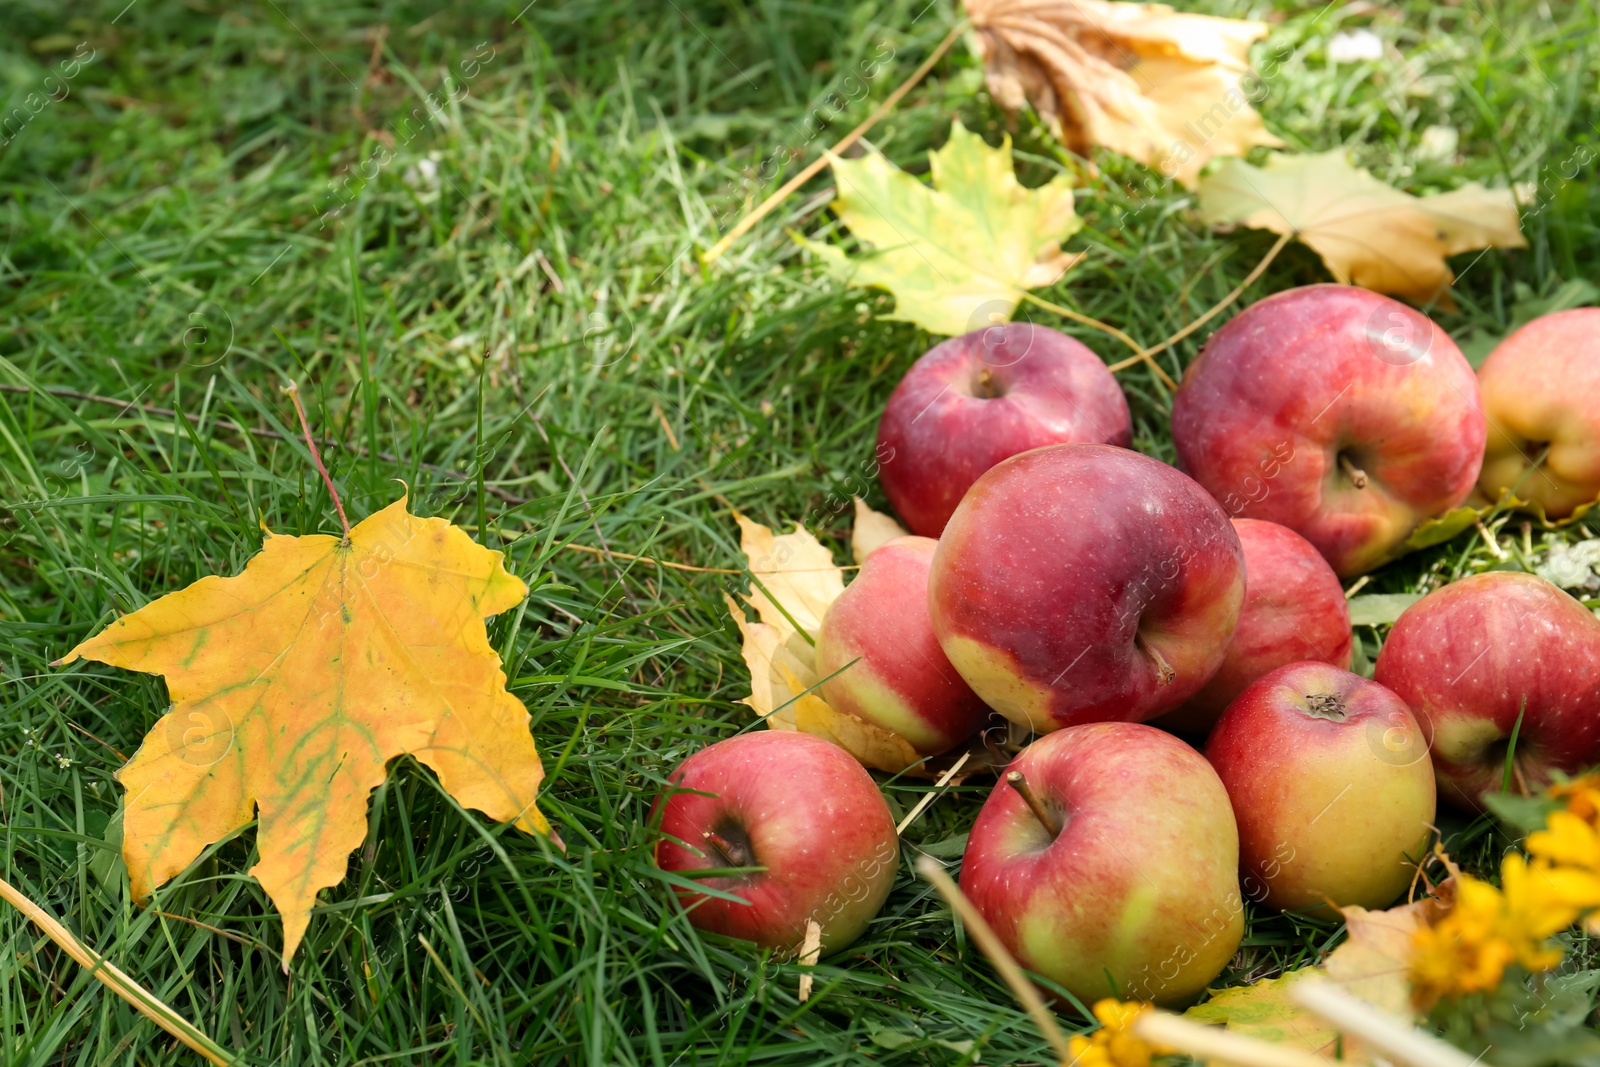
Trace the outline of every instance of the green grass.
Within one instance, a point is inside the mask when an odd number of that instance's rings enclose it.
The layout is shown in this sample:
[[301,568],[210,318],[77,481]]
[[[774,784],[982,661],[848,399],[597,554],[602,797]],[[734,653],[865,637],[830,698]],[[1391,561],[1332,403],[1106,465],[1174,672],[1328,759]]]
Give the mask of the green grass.
[[[691,929],[650,862],[649,806],[673,765],[705,744],[748,727],[746,676],[722,598],[743,580],[570,550],[569,544],[714,568],[740,565],[730,505],[773,525],[801,519],[842,551],[850,514],[828,503],[859,489],[882,401],[930,337],[874,317],[890,299],[836,287],[786,238],[784,226],[831,233],[823,175],[709,269],[696,256],[773,187],[761,165],[781,145],[808,159],[856,122],[927,54],[956,17],[946,0],[583,2],[492,5],[135,3],[46,6],[8,7],[0,68],[8,115],[85,41],[95,57],[0,149],[1,218],[0,459],[0,873],[208,1033],[253,1063],[995,1063],[1048,1061],[1048,1049],[938,900],[908,870],[919,849],[954,864],[986,784],[951,789],[908,832],[896,891],[865,940],[819,970],[818,995],[796,1004],[796,970]],[[298,380],[352,519],[390,503],[406,481],[417,513],[443,515],[499,548],[534,589],[526,608],[491,624],[550,771],[543,807],[568,843],[563,855],[456,806],[428,773],[404,758],[372,800],[369,836],[342,885],[326,892],[286,977],[277,917],[252,879],[253,830],[218,845],[139,908],[106,832],[121,795],[112,775],[167,706],[161,680],[88,664],[60,670],[48,662],[115,616],[210,573],[235,573],[260,545],[259,521],[288,534],[338,529],[279,387]],[[1565,162],[1600,139],[1600,30],[1592,7],[1516,0],[1348,9],[1210,0],[1193,9],[1275,19],[1267,49],[1288,51],[1261,111],[1300,150],[1346,145],[1381,177],[1416,193],[1476,181],[1538,184],[1524,251],[1461,256],[1451,334],[1478,345],[1600,271],[1600,184]],[[1094,174],[1023,118],[1014,130],[1024,181],[1079,174],[1085,263],[1045,296],[1117,325],[1148,345],[1174,332],[1231,290],[1271,244],[1270,234],[1208,232],[1186,193],[1107,153]],[[94,981],[12,910],[0,910],[0,1050],[15,1064],[186,1064],[194,1058]],[[868,139],[919,172],[954,115],[994,140],[1004,131],[971,53],[959,45]],[[1313,961],[1341,935],[1336,925],[1254,913],[1228,981]],[[1467,536],[1383,569],[1367,591],[1412,591],[1493,566],[1527,565],[1512,517],[1502,563]],[[1168,397],[1143,367],[1123,373],[1141,450],[1169,459]],[[1323,49],[1331,32],[1365,24],[1391,43],[1389,62],[1334,66]],[[1245,298],[1327,278],[1314,254],[1291,245]],[[812,133],[817,109],[860,63],[893,53],[866,93]],[[1450,823],[1452,850],[1481,864],[1504,844],[1485,823]],[[1455,129],[1461,160],[1428,157],[1428,126]],[[891,806],[908,811],[927,786],[886,781]],[[1205,331],[1161,357],[1176,376]],[[1100,334],[1067,326],[1109,360],[1122,357]],[[114,397],[127,407],[50,394],[50,388]]]

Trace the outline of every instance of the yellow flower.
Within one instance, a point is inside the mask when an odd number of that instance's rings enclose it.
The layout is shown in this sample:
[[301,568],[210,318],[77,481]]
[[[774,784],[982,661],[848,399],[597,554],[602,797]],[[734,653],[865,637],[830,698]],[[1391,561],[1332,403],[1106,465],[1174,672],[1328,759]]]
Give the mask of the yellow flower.
[[1535,858],[1535,868],[1560,871],[1564,881],[1562,891],[1567,894],[1567,900],[1582,912],[1600,908],[1600,828],[1570,810],[1553,812],[1547,820],[1546,828],[1529,835],[1526,843],[1529,851]]
[[1591,773],[1564,783],[1552,784],[1547,791],[1549,797],[1567,800],[1567,810],[1592,826],[1600,825],[1600,775]]
[[1596,878],[1588,872],[1559,868],[1540,862],[1530,864],[1517,852],[1502,859],[1502,889],[1463,874],[1457,879],[1455,902],[1450,912],[1435,925],[1419,928],[1414,935],[1410,973],[1414,1003],[1425,1009],[1442,998],[1489,991],[1499,984],[1506,968],[1515,962],[1532,973],[1547,970],[1561,962],[1565,950],[1549,942],[1552,935],[1570,926],[1582,912],[1595,905]]
[[1132,1025],[1143,1014],[1151,1009],[1151,1005],[1142,1003],[1126,1003],[1104,998],[1093,1006],[1093,1013],[1102,1026],[1090,1036],[1073,1036],[1070,1043],[1071,1067],[1149,1067],[1153,1057],[1171,1051],[1163,1047],[1143,1041],[1132,1033]]
[[1503,895],[1493,886],[1464,874],[1457,879],[1455,902],[1450,912],[1435,925],[1419,927],[1413,936],[1413,951],[1410,972],[1413,999],[1420,1009],[1429,1007],[1441,998],[1486,991],[1497,987],[1506,967],[1517,958],[1516,946],[1505,935],[1503,919],[1506,911]]
[[1511,853],[1502,860],[1502,884],[1505,903],[1504,928],[1521,964],[1530,971],[1545,970],[1557,965],[1564,951],[1548,944],[1549,937],[1573,924],[1582,912],[1600,902],[1596,895],[1600,882],[1589,872],[1553,867],[1539,862],[1529,865],[1520,854]]

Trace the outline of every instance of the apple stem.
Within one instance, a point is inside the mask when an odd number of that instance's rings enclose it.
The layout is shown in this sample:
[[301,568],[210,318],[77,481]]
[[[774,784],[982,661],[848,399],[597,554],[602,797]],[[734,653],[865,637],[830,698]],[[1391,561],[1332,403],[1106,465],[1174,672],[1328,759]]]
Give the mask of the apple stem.
[[1005,774],[1005,780],[1019,795],[1024,800],[1030,811],[1052,838],[1059,836],[1061,828],[1033,791],[1022,772],[1013,770]]
[[1368,476],[1363,470],[1356,466],[1348,456],[1341,453],[1338,459],[1339,465],[1344,471],[1355,488],[1364,489],[1368,483]]
[[1158,684],[1164,686],[1171,683],[1176,678],[1176,672],[1153,644],[1148,641],[1142,632],[1137,632],[1135,636],[1135,642],[1139,649],[1153,661],[1158,673]]
[[983,398],[993,398],[995,394],[993,387],[993,374],[989,367],[985,366],[978,371],[978,395]]
[[738,861],[738,854],[741,850],[723,836],[715,831],[708,830],[703,832],[703,838],[713,849],[719,853],[719,858],[724,861],[724,866],[733,867],[738,867],[746,865]]

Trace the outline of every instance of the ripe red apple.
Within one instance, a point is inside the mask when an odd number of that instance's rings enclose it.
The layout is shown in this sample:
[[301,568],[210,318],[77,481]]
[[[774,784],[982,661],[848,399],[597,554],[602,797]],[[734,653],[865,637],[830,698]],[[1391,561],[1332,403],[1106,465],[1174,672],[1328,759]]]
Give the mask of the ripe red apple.
[[[959,885],[1020,963],[1064,987],[1086,1003],[1108,996],[1170,1004],[1194,997],[1219,974],[1240,944],[1244,912],[1238,884],[1238,838],[1226,791],[1203,756],[1167,732],[1134,723],[1099,723],[1070,728],[1043,737],[1019,753],[985,803],[970,832]],[[1025,797],[1033,795],[1039,816]]]
[[1275,521],[1305,535],[1343,578],[1360,574],[1396,556],[1419,522],[1459,505],[1472,492],[1484,453],[1486,426],[1472,369],[1450,338],[1424,315],[1377,293],[1350,286],[1314,285],[1279,293],[1252,305],[1214,334],[1186,373],[1173,406],[1172,431],[1180,463],[1234,515]]
[[1132,430],[1129,407],[1112,374],[1088,347],[1058,331],[1026,323],[1007,323],[952,338],[932,348],[913,365],[889,399],[879,429],[880,479],[893,507],[914,533],[938,538],[967,489],[987,470],[1006,458],[1049,443],[1084,442],[1130,445]]
[[977,731],[988,717],[988,710],[947,659],[932,629],[928,606],[928,577],[937,542],[927,537],[907,536],[893,539],[869,555],[856,578],[826,611],[817,639],[815,656],[823,697],[832,707],[899,734],[926,756],[945,752]]
[[871,776],[851,755],[826,740],[798,732],[770,730],[744,734],[714,744],[687,758],[668,779],[681,790],[656,801],[662,835],[654,855],[661,870],[688,874],[709,868],[762,867],[766,870],[739,876],[700,879],[699,884],[740,898],[732,901],[688,890],[677,891],[692,924],[703,930],[748,940],[768,949],[797,952],[803,941],[808,918],[820,924],[824,955],[845,947],[863,932],[888,896],[900,854],[894,821]]
[[934,558],[929,591],[932,625],[948,658],[982,700],[1006,717],[1040,732],[1101,720],[1145,721],[1189,699],[1218,669],[1238,620],[1245,584],[1240,541],[1220,507],[1195,483],[1167,464],[1126,449],[1094,444],[1051,445],[1007,459],[982,476],[969,491],[946,528]]
[[1246,575],[1245,599],[1239,622],[1220,668],[1193,698],[1161,720],[1162,727],[1201,734],[1211,727],[1224,710],[1251,682],[1286,664],[1315,659],[1345,670],[1351,663],[1353,647],[1349,610],[1342,586],[1329,565],[1309,542],[1285,526],[1259,519],[1232,519],[1243,549]]
[[1481,794],[1503,788],[1511,733],[1520,719],[1511,769],[1511,789],[1525,793],[1547,782],[1553,769],[1571,774],[1600,763],[1600,619],[1558,587],[1532,574],[1497,571],[1468,577],[1437,589],[1407,609],[1394,624],[1375,666],[1375,679],[1406,701],[1431,740],[1434,766],[1443,796],[1467,808],[1476,808]]
[[1281,666],[1248,686],[1226,709],[1207,742],[1205,753],[1227,789],[1237,821],[1245,896],[1281,910],[1321,910],[1328,900],[1337,906],[1386,907],[1410,884],[1426,848],[1436,810],[1436,788],[1426,740],[1406,704],[1386,687],[1320,661]]
[[[1521,327],[1496,347],[1478,371],[1483,404],[1490,428],[1480,487],[1493,500],[1505,489],[1513,489],[1518,498],[1541,506],[1549,517],[1560,518],[1600,495],[1600,355],[1600,308],[1579,308],[1545,315]],[[1535,472],[1530,467],[1548,447],[1548,456]]]

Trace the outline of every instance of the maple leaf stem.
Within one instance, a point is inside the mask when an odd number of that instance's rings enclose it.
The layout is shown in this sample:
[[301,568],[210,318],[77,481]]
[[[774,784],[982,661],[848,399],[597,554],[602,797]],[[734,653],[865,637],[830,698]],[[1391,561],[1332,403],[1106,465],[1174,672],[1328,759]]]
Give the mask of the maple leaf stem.
[[925,77],[967,28],[970,21],[961,18],[917,69],[856,127],[747,214],[723,237],[702,256],[702,263],[710,265],[786,198],[826,166],[830,158],[846,150],[894,108],[905,94]]
[[1300,232],[1292,230],[1283,234],[1246,277],[1229,294],[1207,311],[1161,343],[1130,358],[1112,365],[1108,369],[1114,372],[1145,360],[1145,356],[1151,356],[1170,347],[1196,331],[1229,306],[1251,285],[1257,280],[1283,249]]
[[141,1013],[192,1050],[212,1063],[227,1067],[240,1061],[232,1053],[217,1044],[153,994],[94,950],[85,945],[51,915],[19,890],[0,878],[0,897],[23,913],[76,962]]
[[306,415],[299,396],[297,384],[292,381],[282,390],[290,396],[296,411],[304,437],[314,463],[329,492],[342,525],[344,540],[348,542],[351,529],[339,495],[327,471],[314,438],[311,433]]
[[1119,340],[1137,353],[1132,357],[1108,368],[1115,371],[1139,362],[1145,362],[1170,391],[1176,392],[1177,384],[1171,377],[1153,358],[1150,352],[1123,331],[1091,317],[1023,292],[1022,299],[1044,309],[1103,332]]
[[924,854],[917,863],[917,871],[931,883],[961,919],[967,931],[1005,981],[1053,1049],[1062,1064],[1074,1062],[1074,1056],[1069,1042],[1052,1015],[1042,996],[981,914],[934,858]]

